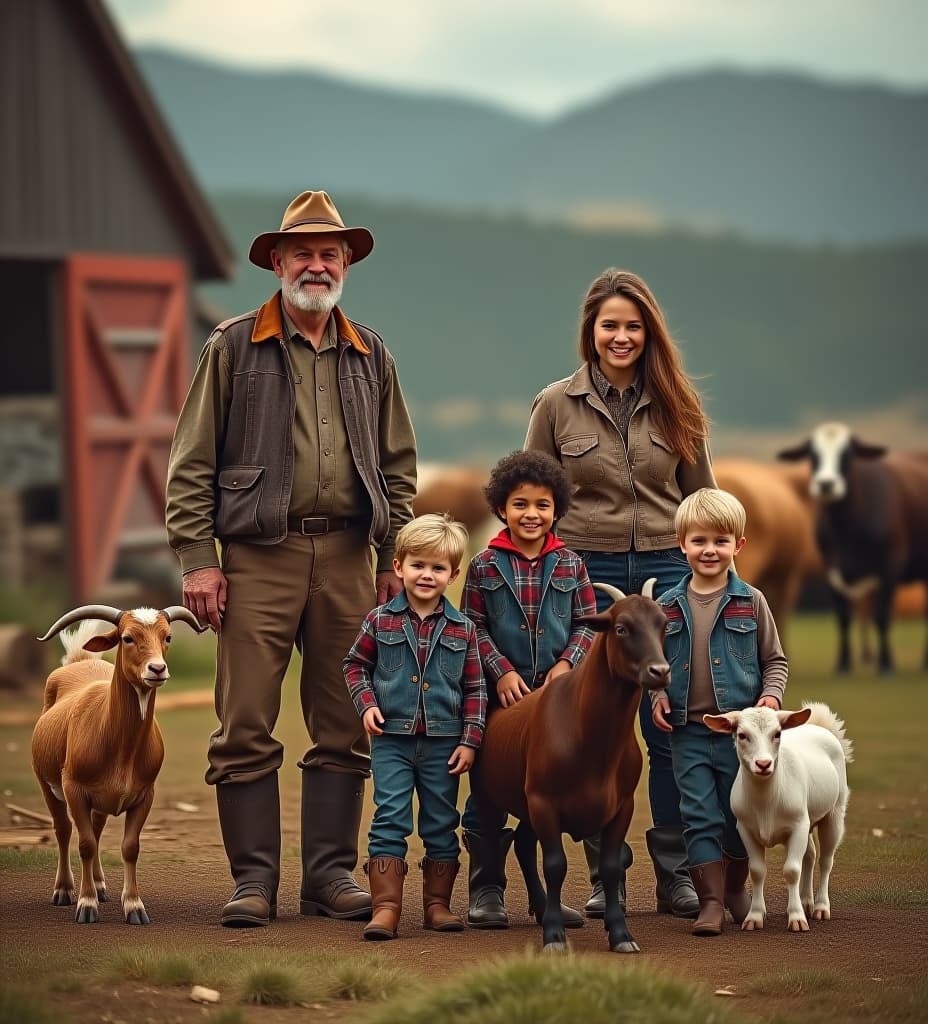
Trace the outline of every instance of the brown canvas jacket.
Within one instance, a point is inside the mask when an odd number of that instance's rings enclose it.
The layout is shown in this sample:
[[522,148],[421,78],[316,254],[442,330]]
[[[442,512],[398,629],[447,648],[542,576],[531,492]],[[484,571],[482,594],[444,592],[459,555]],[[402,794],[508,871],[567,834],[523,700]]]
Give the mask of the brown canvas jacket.
[[[218,564],[214,540],[240,539],[259,544],[276,544],[286,536],[294,457],[292,432],[295,408],[294,384],[285,346],[279,293],[257,310],[218,325],[205,345],[176,428],[168,470],[166,520],[170,544],[178,554],[183,572]],[[338,381],[352,455],[371,502],[370,543],[379,549],[378,568],[389,568],[396,533],[412,516],[411,505],[416,489],[416,451],[414,434],[390,354],[377,333],[350,320],[336,307],[334,311],[339,336]]]
[[534,401],[524,448],[546,451],[564,465],[572,486],[571,508],[558,523],[557,533],[567,546],[576,550],[615,552],[661,550],[678,546],[672,520],[682,498],[701,487],[716,487],[707,444],[694,465],[681,460],[658,431],[650,414],[651,399],[646,384],[629,422],[627,448],[593,382],[589,364],[584,364],[571,376],[547,386]]

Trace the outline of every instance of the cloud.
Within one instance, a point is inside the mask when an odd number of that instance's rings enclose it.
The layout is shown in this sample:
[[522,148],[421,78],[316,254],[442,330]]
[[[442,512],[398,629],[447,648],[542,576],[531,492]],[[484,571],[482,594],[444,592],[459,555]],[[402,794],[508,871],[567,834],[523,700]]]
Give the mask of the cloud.
[[537,114],[552,114],[628,84],[670,73],[720,63],[746,67],[787,67],[841,79],[875,79],[902,86],[926,87],[928,74],[922,42],[928,35],[928,6],[918,0],[881,0],[880,4],[856,4],[841,0],[782,0],[778,3],[745,3],[741,0],[652,0],[647,5],[623,0],[574,0],[569,6],[553,0],[407,0],[391,5],[369,0],[342,0],[337,4],[308,4],[303,0],[272,0],[232,6],[213,0],[106,0],[132,45],[158,44],[234,64],[255,67],[296,67],[394,87],[472,96]]

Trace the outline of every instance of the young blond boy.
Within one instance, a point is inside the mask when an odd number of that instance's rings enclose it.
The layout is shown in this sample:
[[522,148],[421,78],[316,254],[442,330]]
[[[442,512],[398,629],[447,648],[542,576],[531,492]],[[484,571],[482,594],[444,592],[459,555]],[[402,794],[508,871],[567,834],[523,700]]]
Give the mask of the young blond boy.
[[701,908],[692,933],[701,936],[719,935],[722,931],[725,906],[740,925],[750,906],[744,887],[748,870],[747,858],[730,805],[730,792],[740,764],[730,736],[713,732],[703,723],[703,714],[716,714],[757,704],[777,709],[781,706],[789,668],[764,594],[739,578],[732,563],[745,544],[746,512],[735,496],[717,489],[703,488],[684,498],[675,516],[675,531],[691,571],[678,585],[662,595],[659,601],[668,617],[664,649],[671,667],[671,686],[651,694],[654,724],[670,734],[673,768],[680,794],[688,863]]
[[423,877],[424,927],[440,931],[462,930],[462,919],[450,912],[450,899],[459,864],[457,799],[460,775],[470,770],[482,739],[486,708],[486,692],[474,625],[443,596],[447,587],[458,575],[467,544],[466,529],[446,515],[428,514],[411,520],[397,534],[393,567],[404,588],[394,599],[370,612],[343,664],[349,691],[371,739],[371,760],[376,808],[368,838],[368,872],[372,899],[372,919],[363,932],[365,940],[396,939],[406,872],[407,840],[413,829],[412,797],[415,790],[419,801],[418,833],[424,844]]

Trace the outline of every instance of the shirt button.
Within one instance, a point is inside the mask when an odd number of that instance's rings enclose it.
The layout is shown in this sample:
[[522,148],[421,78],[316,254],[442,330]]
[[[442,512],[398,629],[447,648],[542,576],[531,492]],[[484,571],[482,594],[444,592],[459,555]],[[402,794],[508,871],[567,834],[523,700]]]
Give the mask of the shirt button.
[[327,424],[328,422],[327,418],[325,417],[323,417],[321,421],[323,424]]
[[526,624],[522,623],[519,627],[521,631],[525,631],[528,629],[527,628]]
[[720,665],[720,658],[714,658],[713,660],[713,664],[718,665]]
[[323,451],[324,456],[329,457],[330,455],[330,450],[327,449]]
[[422,689],[424,690],[428,690],[429,688],[429,683],[425,681],[422,685]]
[[326,389],[325,385],[319,385],[319,391],[324,392]]
[[689,664],[687,661],[685,664],[684,662],[683,668],[684,670],[688,670],[689,668]]
[[537,631],[538,635],[543,635],[544,633],[544,628],[539,628]]
[[410,723],[404,723],[403,726],[404,730],[408,730],[412,727]]
[[419,681],[419,677],[417,675],[413,675],[412,677],[411,675],[411,682],[416,683]]

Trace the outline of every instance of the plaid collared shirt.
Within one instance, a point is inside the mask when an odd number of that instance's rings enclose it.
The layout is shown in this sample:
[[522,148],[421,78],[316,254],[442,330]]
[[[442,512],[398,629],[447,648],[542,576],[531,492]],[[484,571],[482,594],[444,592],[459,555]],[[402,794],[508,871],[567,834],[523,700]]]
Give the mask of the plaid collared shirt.
[[[487,565],[491,548],[474,557],[469,568],[461,603],[462,610],[475,624],[482,663],[488,680],[496,684],[504,673],[515,670],[513,664],[497,646],[491,635],[491,626],[479,584],[479,580]],[[495,556],[509,558],[512,566],[516,598],[528,621],[528,632],[534,646],[535,630],[542,595],[541,592],[543,557],[530,561],[513,553],[497,550]],[[595,594],[580,557],[568,549],[560,548],[556,553],[560,556],[551,576],[579,578],[579,584],[572,594],[572,621],[576,623],[578,617],[597,613]],[[576,625],[572,630],[566,647],[558,658],[576,666],[592,645],[593,633],[585,627]],[[534,680],[524,680],[530,687]],[[553,666],[544,666],[545,672]]]
[[[445,618],[443,602],[434,612],[423,620],[408,607],[401,612],[391,611],[385,604],[373,609],[366,617],[356,640],[344,661],[344,675],[352,699],[361,717],[371,707],[378,707],[371,677],[377,663],[377,635],[382,632],[402,632],[408,618],[417,637],[417,661],[422,675],[436,626],[444,619],[444,633],[463,637],[468,641],[464,671],[461,681],[462,694],[461,713],[464,727],[460,743],[477,749],[481,745],[486,714],[486,691],[475,630],[472,623],[459,624]],[[422,716],[422,698],[421,691],[417,709],[417,725]]]
[[642,390],[641,373],[637,374],[632,384],[627,388],[619,390],[607,379],[595,362],[591,367],[593,382],[600,396],[605,403],[626,445],[628,441],[628,426],[633,412],[641,396]]

